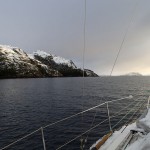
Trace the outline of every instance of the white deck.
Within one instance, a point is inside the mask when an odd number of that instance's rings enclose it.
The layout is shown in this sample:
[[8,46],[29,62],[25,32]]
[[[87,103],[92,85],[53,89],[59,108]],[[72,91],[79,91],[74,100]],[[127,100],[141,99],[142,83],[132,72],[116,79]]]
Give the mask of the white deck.
[[[136,123],[133,123],[127,126],[123,132],[124,126],[119,130],[114,132],[112,136],[105,142],[99,150],[122,150],[121,145],[123,145],[125,140],[126,139],[128,138],[130,134],[130,130],[145,131],[146,131],[146,134],[144,136],[143,134],[139,132],[134,135],[128,145],[124,148],[122,149],[129,150],[150,150],[150,117],[150,110],[149,108],[148,112],[144,118],[140,119],[138,123],[138,128]],[[94,147],[98,141],[93,145]]]

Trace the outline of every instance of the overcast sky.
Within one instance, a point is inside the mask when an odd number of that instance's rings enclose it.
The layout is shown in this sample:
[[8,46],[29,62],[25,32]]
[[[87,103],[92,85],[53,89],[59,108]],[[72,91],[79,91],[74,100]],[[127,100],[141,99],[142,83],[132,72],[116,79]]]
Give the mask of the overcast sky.
[[[83,37],[84,4],[84,0],[0,0],[0,44],[16,46],[23,49],[28,53],[31,53],[36,50],[42,50],[71,59],[76,63],[78,67],[82,67]],[[86,43],[85,66],[99,74],[109,74],[121,43],[124,35],[130,22],[130,19],[133,13],[137,0],[87,0],[87,11],[86,34]],[[124,74],[130,72],[139,72],[143,74],[150,74],[150,0],[138,0],[139,2],[134,18],[126,38],[115,68],[113,74],[113,75],[120,74]]]

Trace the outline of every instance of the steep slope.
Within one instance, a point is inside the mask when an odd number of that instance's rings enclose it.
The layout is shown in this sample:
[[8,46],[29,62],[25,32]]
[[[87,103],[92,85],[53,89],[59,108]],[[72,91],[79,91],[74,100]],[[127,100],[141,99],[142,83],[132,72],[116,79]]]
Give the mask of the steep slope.
[[61,65],[69,67],[75,69],[77,69],[76,65],[70,60],[63,58],[59,56],[53,55],[40,50],[37,51],[33,53],[33,54],[35,58],[41,57],[42,58],[50,62],[54,63],[58,65]]
[[[48,65],[48,66],[53,68],[53,69],[57,70],[64,76],[73,76],[78,77],[76,76],[81,76],[83,75],[83,71],[81,69],[77,68],[75,64],[74,64],[72,60],[70,60],[63,58],[62,57],[50,54],[43,51],[37,50],[39,51],[34,52],[32,56],[31,53],[29,56],[33,58],[33,57],[37,60],[42,62],[43,64]],[[92,73],[93,72],[89,73],[90,71],[90,69],[87,73],[85,70],[85,76],[94,76],[92,75],[96,76],[96,74]]]
[[[32,54],[26,54],[23,50],[16,47],[7,46],[3,45],[0,45],[0,78],[18,78],[41,77],[48,77],[63,76],[67,77],[67,76],[71,77],[75,76],[73,77],[83,76],[83,70],[76,67],[76,66],[73,62],[73,61],[60,57],[55,55],[49,54],[43,51],[37,51]],[[97,76],[93,71],[85,69],[85,76]]]
[[7,78],[14,77],[12,78],[23,77],[48,77],[60,75],[56,70],[52,69],[49,67],[41,63],[41,62],[31,58],[22,50],[16,47],[15,47],[0,45],[0,78]]
[[98,75],[91,70],[87,69],[85,69],[86,75],[86,76],[91,77],[98,77]]

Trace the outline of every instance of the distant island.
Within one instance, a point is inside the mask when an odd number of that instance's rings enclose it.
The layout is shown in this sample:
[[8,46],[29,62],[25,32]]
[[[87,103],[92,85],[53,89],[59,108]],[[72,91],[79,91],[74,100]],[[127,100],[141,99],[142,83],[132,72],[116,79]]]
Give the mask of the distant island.
[[132,72],[128,73],[120,76],[143,76],[143,75],[137,72]]
[[[0,45],[0,78],[31,78],[50,77],[79,77],[83,76],[83,70],[77,67],[72,60],[69,60],[62,57],[47,53],[43,51],[39,50],[35,52],[32,53],[34,54],[28,54],[20,48],[3,45]],[[97,77],[98,75],[91,70],[85,68],[84,73],[85,77]]]

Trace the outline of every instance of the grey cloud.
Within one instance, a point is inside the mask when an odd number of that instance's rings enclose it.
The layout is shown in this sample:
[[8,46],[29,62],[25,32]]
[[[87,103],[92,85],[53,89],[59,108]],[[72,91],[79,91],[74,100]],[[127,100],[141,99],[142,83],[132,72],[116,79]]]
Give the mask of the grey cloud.
[[[68,58],[73,59],[78,66],[82,66],[83,40],[83,28],[84,6],[84,0],[33,0],[24,0],[26,1],[15,0],[11,1],[7,0],[2,0],[0,7],[0,20],[1,18],[0,31],[1,35],[0,44],[6,44],[20,47],[30,53],[35,50],[40,49]],[[126,30],[136,2],[136,0],[87,0],[87,13],[86,36],[86,43],[85,66],[100,74],[109,74],[124,34]],[[149,25],[150,27],[150,0],[142,0],[139,4],[136,16],[128,34],[113,74],[120,74],[131,71],[135,71],[147,74],[149,69],[149,62],[150,34]]]

